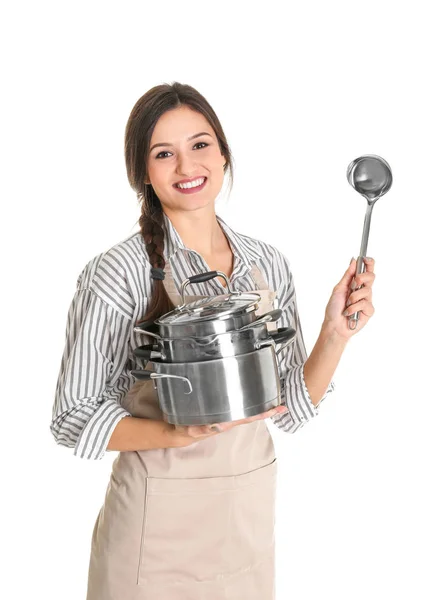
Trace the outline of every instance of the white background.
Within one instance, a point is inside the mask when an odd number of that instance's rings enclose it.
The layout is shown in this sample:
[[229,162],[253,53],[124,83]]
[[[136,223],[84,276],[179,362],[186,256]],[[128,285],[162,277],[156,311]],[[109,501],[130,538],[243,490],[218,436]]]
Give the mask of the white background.
[[289,258],[295,278],[298,304],[308,353],[315,343],[331,291],[359,250],[366,202],[346,181],[346,168],[352,160],[365,153],[379,154],[390,163],[394,178],[392,189],[374,207],[367,254],[375,258],[374,317],[349,343],[335,372],[336,392],[324,402],[319,415],[295,435],[283,434],[270,423],[279,463],[277,506],[277,598],[290,600],[407,598],[427,600],[427,478],[426,279],[427,249],[426,219],[427,111],[426,69],[427,41],[423,2],[343,1],[306,2],[87,2],[19,2],[8,7],[2,23],[2,189],[3,346],[7,366],[3,376],[2,411],[2,544],[7,553],[1,591],[7,600],[36,597],[84,600],[92,530],[105,493],[115,452],[96,462],[75,458],[70,449],[55,445],[49,429],[55,387],[65,340],[66,316],[81,268],[93,257],[137,230],[138,202],[127,181],[123,153],[124,126],[135,101],[154,85],[176,81],[192,85],[209,100],[221,121],[235,158],[236,180],[231,194],[219,198],[218,213],[239,231],[273,243]]

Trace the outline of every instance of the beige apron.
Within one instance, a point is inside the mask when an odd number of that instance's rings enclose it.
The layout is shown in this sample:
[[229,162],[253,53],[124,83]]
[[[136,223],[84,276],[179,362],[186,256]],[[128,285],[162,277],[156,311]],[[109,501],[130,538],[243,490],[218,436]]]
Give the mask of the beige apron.
[[[100,510],[93,530],[88,581],[87,600],[273,600],[275,596],[275,508],[277,464],[271,435],[264,420],[258,420],[198,441],[186,447],[120,452],[114,462],[104,504]],[[163,420],[162,414],[153,382],[137,380],[121,403],[135,417]],[[259,269],[255,265],[251,272],[261,298],[257,315],[271,310],[276,293],[269,289]],[[167,262],[165,269],[165,287],[175,305],[181,303]],[[186,296],[187,302],[204,296]]]

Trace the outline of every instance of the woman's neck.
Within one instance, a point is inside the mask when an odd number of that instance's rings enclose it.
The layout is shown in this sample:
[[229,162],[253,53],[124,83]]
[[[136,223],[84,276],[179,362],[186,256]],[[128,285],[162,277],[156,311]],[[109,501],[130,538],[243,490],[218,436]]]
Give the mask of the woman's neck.
[[186,247],[190,248],[205,257],[212,257],[220,253],[227,251],[229,245],[228,240],[218,222],[214,211],[188,211],[184,212],[170,211],[164,208],[164,211],[172,223]]

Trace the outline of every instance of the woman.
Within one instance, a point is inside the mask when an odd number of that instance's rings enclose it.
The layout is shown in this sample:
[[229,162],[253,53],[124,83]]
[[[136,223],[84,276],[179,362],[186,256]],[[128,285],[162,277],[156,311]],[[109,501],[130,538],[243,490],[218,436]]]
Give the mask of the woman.
[[[274,246],[235,232],[215,214],[215,201],[221,189],[226,170],[233,177],[230,150],[218,118],[204,97],[192,87],[175,83],[153,87],[137,101],[128,120],[125,137],[125,156],[129,181],[142,203],[141,230],[91,260],[81,272],[67,322],[67,339],[58,380],[51,429],[57,443],[74,448],[75,456],[100,460],[107,451],[118,450],[105,498],[93,530],[87,600],[233,600],[271,600],[274,596],[274,539],[276,460],[271,436],[264,420],[269,416],[279,429],[293,434],[319,413],[317,406],[334,388],[332,376],[348,340],[366,325],[373,313],[372,292],[374,260],[366,259],[367,271],[355,277],[354,283],[364,286],[348,294],[357,267],[354,259],[333,290],[317,342],[307,359],[297,308],[293,279],[288,260]],[[285,310],[277,326],[293,326],[297,332],[294,342],[277,353],[281,372],[281,405],[258,416],[220,424],[215,430],[209,426],[175,426],[164,422],[152,381],[136,381],[129,371],[142,367],[133,352],[137,346],[150,341],[133,329],[138,322],[153,320],[179,304],[179,283],[189,276],[208,270],[219,270],[227,274],[235,291],[254,291],[261,295],[260,314],[276,306]],[[188,300],[225,292],[221,278],[187,287]],[[344,311],[346,303],[350,313],[361,311],[357,329],[350,331]]]

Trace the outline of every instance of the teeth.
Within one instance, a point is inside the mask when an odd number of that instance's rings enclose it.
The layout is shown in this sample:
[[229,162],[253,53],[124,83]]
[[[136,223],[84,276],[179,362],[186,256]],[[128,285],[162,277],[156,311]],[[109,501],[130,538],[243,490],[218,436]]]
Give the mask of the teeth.
[[182,184],[177,184],[177,187],[185,189],[199,186],[200,185],[204,182],[205,178],[200,178],[194,181]]

